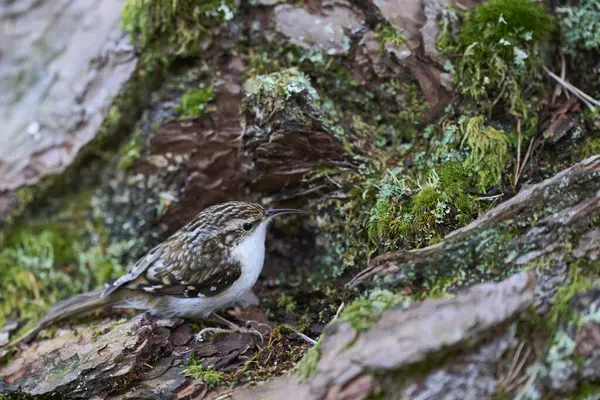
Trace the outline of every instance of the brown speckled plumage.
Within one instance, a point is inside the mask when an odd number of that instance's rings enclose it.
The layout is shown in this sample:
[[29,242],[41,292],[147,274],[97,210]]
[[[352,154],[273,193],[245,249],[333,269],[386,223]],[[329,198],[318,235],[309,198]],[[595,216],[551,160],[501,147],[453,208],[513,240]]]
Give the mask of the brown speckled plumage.
[[[253,229],[265,218],[265,209],[257,203],[231,202],[210,207],[202,211],[190,222],[162,243],[151,250],[132,267],[129,272],[110,284],[102,294],[106,296],[121,288],[163,295],[179,297],[213,296],[223,292],[241,276],[241,265],[230,257],[231,249],[252,233]],[[249,227],[244,224],[251,224],[251,229],[243,229]]]

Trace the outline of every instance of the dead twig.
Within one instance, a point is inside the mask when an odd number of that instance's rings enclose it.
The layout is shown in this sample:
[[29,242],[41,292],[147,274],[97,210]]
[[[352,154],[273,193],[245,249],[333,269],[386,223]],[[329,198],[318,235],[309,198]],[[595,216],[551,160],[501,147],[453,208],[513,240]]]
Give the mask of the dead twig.
[[303,340],[312,345],[316,345],[317,341],[313,339],[302,333],[290,325],[286,324],[281,325],[282,328],[285,328],[293,332],[299,337]]
[[518,183],[521,158],[521,145],[522,141],[521,122],[520,118],[518,119],[517,120],[517,131],[518,135],[517,148],[517,154],[516,161],[515,174],[513,184],[515,188],[517,187],[517,183]]
[[509,383],[515,380],[523,368],[529,357],[531,353],[531,347],[528,346],[523,357],[513,370],[512,374],[509,377],[508,383]]
[[308,343],[312,345],[314,345],[318,342],[317,341],[311,338],[295,329],[291,327],[288,328],[295,333],[295,334]]
[[232,390],[228,390],[224,392],[214,399],[216,400],[220,400],[231,399],[231,394],[233,394],[235,390],[233,388]]
[[[560,76],[562,80],[566,80],[566,61],[564,55],[564,54],[561,49],[559,52],[561,59],[561,72]],[[559,82],[557,83],[553,93],[553,95],[551,99],[551,105],[553,106],[556,102],[556,100],[560,95],[563,91],[563,89]],[[569,99],[570,99],[570,95],[569,95],[568,91],[565,91],[565,96]]]
[[473,201],[492,201],[492,202],[504,196],[504,192],[500,194],[491,196],[486,196],[473,199]]
[[330,323],[336,320],[339,316],[341,312],[345,306],[345,304],[343,301],[338,308],[334,317],[331,321]]
[[548,75],[554,79],[564,87],[564,88],[572,93],[587,105],[590,110],[595,111],[595,106],[600,106],[600,102],[566,81],[555,74],[548,69],[548,68],[544,66],[544,70],[546,71]]
[[525,385],[516,396],[515,400],[521,400],[531,385],[532,385],[536,378],[541,368],[541,363],[538,362],[533,368],[531,372],[531,374]]
[[522,164],[521,163],[521,168],[518,174],[517,180],[517,184],[523,172],[526,165],[527,161],[531,155],[533,148],[534,140],[533,136],[530,140],[530,141],[529,145],[524,157]]
[[525,168],[526,164],[532,153],[534,141],[534,137],[531,138],[526,152],[524,157],[521,161],[522,134],[521,125],[521,120],[517,118],[517,131],[518,135],[517,150],[516,164],[513,185],[516,189],[519,181]]

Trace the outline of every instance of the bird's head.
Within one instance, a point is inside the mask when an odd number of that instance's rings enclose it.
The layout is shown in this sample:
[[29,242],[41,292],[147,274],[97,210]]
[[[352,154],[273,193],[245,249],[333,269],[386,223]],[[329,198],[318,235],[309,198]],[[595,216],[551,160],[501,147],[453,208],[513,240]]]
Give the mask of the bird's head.
[[233,248],[248,239],[252,239],[252,242],[264,244],[268,224],[276,217],[288,214],[300,214],[304,211],[293,209],[266,209],[259,204],[250,202],[238,201],[232,201],[210,207],[201,212],[191,224],[188,230],[192,232],[197,229],[203,231],[203,236],[207,234],[215,239],[228,248]]

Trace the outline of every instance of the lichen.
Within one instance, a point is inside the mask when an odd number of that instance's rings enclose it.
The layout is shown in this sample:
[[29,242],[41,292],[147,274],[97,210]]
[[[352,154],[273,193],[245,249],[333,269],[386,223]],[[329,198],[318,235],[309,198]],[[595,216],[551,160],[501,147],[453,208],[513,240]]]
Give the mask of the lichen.
[[556,12],[562,14],[560,21],[561,32],[564,39],[565,46],[565,50],[570,53],[575,53],[579,50],[592,50],[600,47],[600,3],[596,0],[582,0],[577,7],[573,6],[557,7]]
[[565,332],[561,330],[555,334],[552,345],[548,351],[545,361],[549,368],[548,375],[551,380],[553,389],[559,389],[564,381],[570,376],[577,372],[577,367],[572,359],[572,357],[576,349],[576,342]]
[[262,116],[267,118],[275,113],[284,109],[287,102],[294,96],[303,92],[307,94],[310,101],[318,104],[319,100],[319,96],[315,89],[311,85],[310,79],[296,68],[290,68],[265,75],[257,75],[247,80],[244,85],[246,102]]

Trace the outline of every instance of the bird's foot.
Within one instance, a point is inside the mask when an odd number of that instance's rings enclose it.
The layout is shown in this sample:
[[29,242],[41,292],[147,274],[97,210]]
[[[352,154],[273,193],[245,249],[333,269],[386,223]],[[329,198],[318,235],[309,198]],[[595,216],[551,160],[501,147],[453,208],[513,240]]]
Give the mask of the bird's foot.
[[230,329],[219,328],[215,327],[209,327],[203,329],[195,335],[195,340],[200,342],[204,340],[203,334],[212,332],[213,333],[245,333],[255,335],[259,337],[261,341],[261,344],[265,341],[261,332],[255,329],[251,328],[246,328],[238,326],[232,323],[229,323]]

